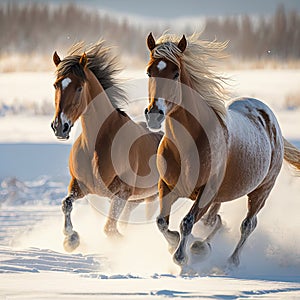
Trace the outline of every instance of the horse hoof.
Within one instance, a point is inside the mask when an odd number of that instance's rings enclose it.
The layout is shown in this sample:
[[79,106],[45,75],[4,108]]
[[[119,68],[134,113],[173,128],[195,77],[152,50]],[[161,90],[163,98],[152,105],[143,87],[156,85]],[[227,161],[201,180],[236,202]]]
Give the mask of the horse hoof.
[[187,258],[185,257],[175,257],[174,255],[173,259],[174,263],[182,267],[186,265],[187,265]]
[[199,256],[200,259],[203,260],[205,259],[210,255],[211,251],[211,247],[209,243],[208,242],[197,240],[199,241],[196,241],[191,245],[190,250],[192,254]]
[[175,252],[174,257],[173,255],[173,259],[174,263],[180,266],[181,266],[181,267],[186,265],[188,260],[187,259],[186,255],[185,255],[181,252]]
[[230,270],[234,270],[233,269],[238,267],[240,263],[239,258],[235,256],[231,256],[228,260],[228,262],[227,260],[228,264],[227,268]]
[[106,232],[108,238],[111,239],[119,240],[123,238],[124,236],[118,231],[109,231],[111,232]]
[[74,251],[79,245],[80,243],[80,239],[78,233],[75,231],[73,231],[73,233],[69,235],[66,236],[63,243],[65,251],[70,252]]

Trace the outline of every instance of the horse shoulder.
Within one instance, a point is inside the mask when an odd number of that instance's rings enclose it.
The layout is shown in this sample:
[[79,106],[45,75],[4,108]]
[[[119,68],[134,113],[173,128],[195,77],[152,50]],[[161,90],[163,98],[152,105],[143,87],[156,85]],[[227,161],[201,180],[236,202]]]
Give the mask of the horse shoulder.
[[172,186],[176,185],[180,175],[181,171],[181,164],[180,155],[175,145],[171,141],[166,138],[163,138],[158,148],[157,155],[157,166],[159,173],[160,177],[167,185]]
[[93,172],[95,176],[101,178],[101,179],[106,187],[110,185],[116,175],[116,173],[114,169],[112,158],[112,140],[110,136],[111,135],[99,135],[96,142],[94,154],[93,159]]
[[91,192],[93,180],[92,171],[92,163],[90,157],[83,146],[81,137],[79,137],[76,141],[72,147],[69,158],[69,168],[71,176],[77,179],[78,183],[83,185],[88,188],[88,191],[84,191],[87,193],[87,192]]
[[[135,147],[131,147],[130,142],[132,136],[139,136],[129,117],[116,111],[117,112],[113,114],[106,120],[98,134],[96,142],[95,151],[93,161],[94,168],[96,175],[100,177],[104,184],[108,187],[116,177],[125,176],[129,169],[135,169],[135,166],[139,158],[139,154],[143,149],[136,151]],[[133,157],[133,160],[130,158]],[[144,147],[145,152],[145,144]]]

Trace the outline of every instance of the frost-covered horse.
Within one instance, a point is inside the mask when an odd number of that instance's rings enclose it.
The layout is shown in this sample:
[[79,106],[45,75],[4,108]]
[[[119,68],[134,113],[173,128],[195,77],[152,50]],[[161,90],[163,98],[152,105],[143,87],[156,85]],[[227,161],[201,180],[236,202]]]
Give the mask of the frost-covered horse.
[[[256,99],[246,98],[236,100],[226,109],[223,101],[227,96],[223,85],[223,78],[217,75],[210,66],[210,58],[219,58],[227,45],[221,43],[200,41],[197,34],[187,38],[167,34],[160,37],[156,43],[151,33],[146,41],[151,52],[147,71],[149,77],[149,105],[145,111],[148,127],[158,130],[165,119],[165,133],[158,149],[157,164],[160,175],[159,185],[160,213],[157,219],[157,226],[175,252],[173,257],[176,264],[183,265],[187,263],[186,247],[187,239],[191,232],[194,224],[208,212],[203,222],[216,226],[206,241],[210,240],[222,223],[218,211],[222,202],[231,201],[244,195],[248,195],[248,212],[241,225],[241,237],[229,260],[232,265],[238,266],[240,253],[244,244],[257,225],[257,215],[264,205],[275,183],[284,159],[300,171],[300,151],[284,139],[275,116],[268,106]],[[169,230],[169,219],[172,205],[180,197],[187,197],[195,202],[180,224],[180,233]],[[209,250],[207,243],[196,241],[191,246],[191,251],[200,254],[203,249]]]
[[71,221],[72,202],[88,194],[94,194],[109,197],[111,201],[109,213],[105,228],[105,234],[112,236],[118,236],[117,222],[122,212],[129,216],[131,210],[142,200],[151,201],[156,197],[158,176],[155,161],[151,164],[156,153],[162,134],[148,131],[145,123],[134,123],[127,114],[118,108],[126,98],[116,78],[119,69],[116,58],[110,54],[110,50],[101,41],[88,47],[81,43],[75,44],[69,51],[68,56],[61,60],[56,51],[53,56],[53,60],[57,68],[56,72],[57,76],[55,83],[55,111],[54,120],[51,125],[57,139],[68,139],[71,128],[77,119],[81,118],[82,131],[72,147],[70,155],[69,166],[71,177],[68,196],[63,200],[62,207],[65,216],[64,233],[66,237],[64,244],[66,250],[71,251],[79,245],[79,235],[73,229]]

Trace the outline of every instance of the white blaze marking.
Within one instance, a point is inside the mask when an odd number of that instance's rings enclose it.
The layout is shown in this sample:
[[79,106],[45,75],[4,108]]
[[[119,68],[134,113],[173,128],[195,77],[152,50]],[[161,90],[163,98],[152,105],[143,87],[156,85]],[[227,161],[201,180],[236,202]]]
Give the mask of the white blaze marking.
[[164,115],[166,114],[166,110],[165,99],[163,98],[158,98],[158,100],[156,102],[157,108],[162,111],[163,111]]
[[161,60],[157,65],[158,70],[161,71],[166,68],[167,65],[166,62]]
[[67,89],[67,86],[71,83],[71,79],[67,77],[63,79],[61,83],[62,83],[62,89],[63,91],[66,87]]

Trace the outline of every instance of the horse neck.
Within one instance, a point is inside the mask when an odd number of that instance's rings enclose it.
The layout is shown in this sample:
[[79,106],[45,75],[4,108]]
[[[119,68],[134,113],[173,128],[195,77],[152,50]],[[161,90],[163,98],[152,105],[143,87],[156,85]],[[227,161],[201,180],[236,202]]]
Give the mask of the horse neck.
[[[193,89],[191,81],[189,77],[182,68],[181,81],[181,95],[180,104],[175,106],[168,116],[166,120],[166,135],[171,135],[173,139],[177,139],[176,135],[176,130],[174,130],[174,127],[179,124],[183,125],[190,135],[196,140],[204,129],[202,125],[207,123],[214,113],[204,100],[200,96],[197,92]],[[192,117],[194,117],[197,122],[193,122]],[[196,123],[201,124],[198,127]]]
[[104,122],[115,110],[102,86],[99,82],[95,75],[88,69],[85,70],[86,78],[86,83],[83,91],[87,107],[81,117],[82,133],[81,138],[87,148],[92,152],[94,151],[95,145],[99,130]]

